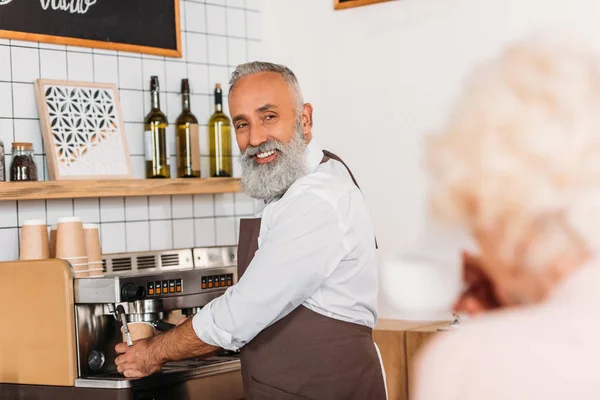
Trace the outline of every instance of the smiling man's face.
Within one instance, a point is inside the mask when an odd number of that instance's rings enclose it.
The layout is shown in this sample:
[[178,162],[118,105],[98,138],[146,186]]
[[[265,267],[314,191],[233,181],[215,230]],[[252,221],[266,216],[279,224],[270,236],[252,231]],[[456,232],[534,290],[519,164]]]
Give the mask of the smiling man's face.
[[229,97],[229,105],[238,144],[242,154],[240,161],[242,165],[242,186],[249,195],[258,199],[269,200],[283,194],[293,182],[305,174],[304,150],[311,137],[311,127],[312,109],[310,105],[299,106],[295,101],[294,94],[290,87],[280,74],[272,72],[262,72],[246,76],[237,81]]

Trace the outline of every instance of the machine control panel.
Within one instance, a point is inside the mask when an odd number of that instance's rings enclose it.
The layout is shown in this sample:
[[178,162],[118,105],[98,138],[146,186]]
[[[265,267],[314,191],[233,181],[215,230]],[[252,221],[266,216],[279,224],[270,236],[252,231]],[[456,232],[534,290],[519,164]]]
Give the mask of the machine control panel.
[[233,286],[233,274],[224,274],[220,275],[202,276],[201,281],[201,288],[206,289],[221,288]]
[[183,279],[170,279],[168,280],[152,281],[147,283],[147,290],[148,296],[153,296],[171,294],[180,294],[184,293],[183,284]]

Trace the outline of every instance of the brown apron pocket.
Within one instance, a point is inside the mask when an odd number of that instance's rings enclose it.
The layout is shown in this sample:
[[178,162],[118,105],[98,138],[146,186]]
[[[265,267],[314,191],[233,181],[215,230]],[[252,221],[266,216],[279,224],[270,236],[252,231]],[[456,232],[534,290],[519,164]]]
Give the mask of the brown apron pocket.
[[257,381],[252,377],[250,377],[249,388],[249,399],[252,400],[311,400],[307,398],[289,393],[277,388],[264,384]]

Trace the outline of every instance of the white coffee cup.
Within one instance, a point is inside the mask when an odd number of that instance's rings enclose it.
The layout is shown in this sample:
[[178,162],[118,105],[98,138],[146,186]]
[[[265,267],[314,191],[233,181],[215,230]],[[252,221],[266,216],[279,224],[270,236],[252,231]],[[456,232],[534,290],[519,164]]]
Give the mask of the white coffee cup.
[[407,254],[382,264],[381,275],[382,292],[386,302],[392,309],[393,313],[402,319],[428,321],[449,320],[453,319],[452,310],[463,288],[462,277],[462,267],[459,262],[444,262],[420,255],[414,254]]

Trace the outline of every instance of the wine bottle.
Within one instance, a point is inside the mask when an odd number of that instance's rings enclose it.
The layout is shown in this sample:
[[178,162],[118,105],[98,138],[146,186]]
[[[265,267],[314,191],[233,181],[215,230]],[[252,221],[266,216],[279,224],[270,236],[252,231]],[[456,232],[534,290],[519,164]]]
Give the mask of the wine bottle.
[[190,88],[188,79],[182,79],[181,84],[182,108],[182,112],[178,117],[176,121],[176,136],[177,158],[177,174],[178,178],[189,178],[200,177],[200,157],[198,121],[192,113],[190,109]]
[[160,110],[159,83],[157,76],[152,76],[150,89],[151,93],[151,110],[145,119],[145,146],[146,178],[170,178],[170,168],[169,155],[167,143],[166,131],[168,124],[165,114]]
[[221,85],[217,83],[214,93],[215,97],[215,110],[209,121],[210,166],[210,177],[231,177],[233,173],[231,139],[231,121],[223,111],[222,98],[222,92]]

